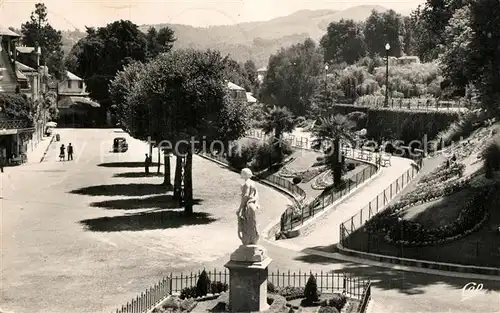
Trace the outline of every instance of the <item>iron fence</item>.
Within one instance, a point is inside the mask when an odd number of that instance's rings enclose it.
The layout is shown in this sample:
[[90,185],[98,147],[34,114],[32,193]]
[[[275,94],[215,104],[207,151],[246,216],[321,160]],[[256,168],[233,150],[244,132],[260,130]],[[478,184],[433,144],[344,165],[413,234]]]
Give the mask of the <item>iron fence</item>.
[[[469,104],[459,100],[457,101],[440,101],[437,99],[406,98],[405,98],[389,98],[388,106],[391,108],[395,108],[413,110],[422,110],[426,111],[433,110],[465,110]],[[357,105],[371,107],[383,107],[385,104],[385,97],[365,97],[357,100],[354,105]]]
[[362,171],[355,174],[353,178],[344,183],[340,186],[328,192],[324,192],[309,203],[305,205],[292,206],[286,209],[281,218],[280,227],[281,231],[288,231],[293,229],[298,226],[302,225],[306,221],[316,215],[327,207],[348,194],[354,189],[377,173],[377,167],[369,163]]
[[365,313],[367,310],[368,304],[371,298],[371,283],[372,282],[368,281],[365,286],[364,291],[361,297],[361,301],[357,311],[359,313]]
[[152,287],[143,292],[134,299],[122,306],[118,309],[111,313],[141,313],[146,312],[153,308],[163,300],[167,297],[172,294],[172,281],[170,277],[165,277]]
[[403,174],[397,179],[387,188],[372,200],[355,215],[354,215],[348,220],[347,220],[340,225],[340,241],[344,246],[346,238],[356,230],[363,226],[365,222],[369,220],[378,213],[386,208],[386,207],[395,196],[407,186],[418,173],[420,167],[412,164],[412,166]]

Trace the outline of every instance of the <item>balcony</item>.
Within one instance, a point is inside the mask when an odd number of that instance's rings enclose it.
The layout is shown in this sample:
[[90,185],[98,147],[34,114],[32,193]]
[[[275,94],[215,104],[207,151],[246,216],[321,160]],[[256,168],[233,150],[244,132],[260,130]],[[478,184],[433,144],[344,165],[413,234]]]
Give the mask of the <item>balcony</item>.
[[28,120],[15,120],[7,119],[5,120],[0,120],[0,131],[3,130],[15,130],[32,128],[32,123]]

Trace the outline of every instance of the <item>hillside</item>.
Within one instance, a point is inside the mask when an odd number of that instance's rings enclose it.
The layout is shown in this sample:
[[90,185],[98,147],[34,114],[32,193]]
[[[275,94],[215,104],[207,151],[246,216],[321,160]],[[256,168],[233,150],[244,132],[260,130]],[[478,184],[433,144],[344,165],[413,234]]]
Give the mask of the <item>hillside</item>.
[[[238,61],[245,61],[252,58],[259,67],[267,65],[269,56],[282,47],[298,43],[309,37],[318,40],[325,34],[328,24],[343,19],[352,19],[358,21],[363,21],[370,15],[372,10],[382,12],[388,9],[375,5],[361,5],[341,11],[327,10],[302,10],[286,16],[277,18],[267,21],[263,21],[243,23],[233,25],[202,27],[193,27],[188,25],[170,24],[141,25],[140,29],[145,31],[152,26],[156,28],[171,27],[174,31],[178,39],[174,47],[177,49],[188,48],[204,49],[209,48],[218,50],[225,54],[229,54]],[[76,33],[71,31],[71,37],[64,33],[65,39],[65,46],[79,39]],[[86,34],[81,33],[81,38]],[[70,48],[65,48],[66,52]]]

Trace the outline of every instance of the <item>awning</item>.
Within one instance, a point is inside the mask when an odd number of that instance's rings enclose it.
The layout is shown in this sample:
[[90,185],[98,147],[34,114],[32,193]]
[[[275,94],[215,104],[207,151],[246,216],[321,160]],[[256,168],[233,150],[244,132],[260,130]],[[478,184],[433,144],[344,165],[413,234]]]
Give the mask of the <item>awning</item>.
[[100,104],[91,100],[90,98],[74,96],[69,96],[71,97],[66,97],[60,100],[58,104],[58,108],[69,108],[77,104],[83,104],[88,105],[94,108],[99,108]]

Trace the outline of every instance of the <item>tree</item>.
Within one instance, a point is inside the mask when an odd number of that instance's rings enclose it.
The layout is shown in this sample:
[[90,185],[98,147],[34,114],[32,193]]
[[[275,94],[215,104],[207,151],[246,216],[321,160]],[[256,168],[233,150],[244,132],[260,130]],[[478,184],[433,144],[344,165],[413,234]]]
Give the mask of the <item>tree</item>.
[[312,96],[311,105],[311,117],[315,119],[320,116],[324,116],[329,110],[338,98],[344,97],[344,94],[342,88],[338,79],[338,75],[336,72],[334,76],[325,76],[323,75],[318,77],[314,93]]
[[401,56],[403,51],[403,43],[402,41],[404,28],[403,27],[403,19],[401,15],[396,13],[393,9],[386,12],[380,13],[374,10],[373,11],[366,21],[364,31],[365,43],[370,56],[380,55],[385,56],[386,55],[385,44],[389,43],[391,47],[388,55],[397,57]]
[[[169,143],[174,148],[173,152],[176,157],[176,176],[174,180],[174,196],[179,197],[178,191],[181,181],[181,174],[184,173],[184,202],[185,212],[188,216],[193,213],[192,162],[193,148],[196,148],[195,143],[204,141],[211,142],[219,138],[220,132],[219,127],[225,123],[224,119],[228,118],[228,114],[220,112],[234,112],[227,100],[227,89],[224,79],[225,60],[218,52],[212,51],[180,50],[165,54],[160,54],[147,64],[139,79],[134,85],[127,99],[128,107],[135,121],[135,128],[145,127],[147,112],[153,112],[150,123],[152,132],[157,137],[165,139],[164,143]],[[245,123],[238,120],[239,115],[232,114],[232,131],[226,134],[225,140],[233,140],[245,130]],[[240,127],[244,129],[233,129]]]
[[356,127],[356,123],[352,121],[345,116],[339,114],[325,118],[320,118],[313,131],[314,137],[316,138],[313,144],[317,148],[321,147],[326,148],[327,154],[327,164],[333,172],[334,182],[334,186],[339,186],[342,181],[342,166],[341,141],[346,141],[350,143],[354,140],[355,136],[353,129]]
[[415,55],[416,51],[416,41],[415,37],[416,29],[415,27],[417,19],[413,12],[408,16],[404,16],[402,21],[403,25],[402,35],[403,37],[402,41],[403,45],[403,51],[405,55]]
[[177,39],[175,37],[174,32],[171,28],[167,27],[161,28],[158,32],[155,27],[150,27],[146,35],[147,41],[147,57],[150,59],[156,56],[161,53],[166,53],[170,51],[173,47],[174,43]]
[[48,22],[47,18],[48,10],[44,3],[37,3],[35,6],[35,11],[31,12],[30,20],[21,25],[22,43],[27,46],[39,47],[41,51],[40,60],[40,64],[48,67],[50,72],[58,79],[60,79],[65,76],[65,71],[63,59],[64,55],[62,48],[62,36],[61,32],[54,29]]
[[246,76],[251,86],[251,90],[248,90],[254,92],[255,92],[259,85],[258,78],[257,68],[255,64],[252,60],[248,60],[244,63],[243,67],[245,71]]
[[233,59],[229,56],[226,56],[224,59],[225,66],[223,72],[225,79],[239,86],[244,88],[246,91],[250,92],[253,87],[253,83],[251,82],[245,69],[242,65]]
[[[262,128],[265,134],[269,134],[274,133],[274,138],[271,142],[274,144],[275,150],[279,160],[283,160],[283,149],[284,147],[282,138],[284,133],[291,133],[295,128],[296,122],[294,117],[292,113],[285,107],[278,107],[274,106],[266,115],[263,123]],[[271,166],[273,162],[269,162]]]
[[316,83],[316,78],[324,70],[322,54],[311,39],[307,39],[302,43],[291,46],[287,48],[283,48],[269,58],[268,71],[259,92],[259,97],[262,102],[270,105],[285,106],[295,115],[300,116],[304,116],[310,108],[310,102]]
[[338,22],[334,22],[330,23],[327,29],[327,33],[321,38],[320,43],[324,51],[324,58],[325,62],[341,63],[345,62],[348,64],[353,64],[362,57],[366,55],[366,51],[361,24],[357,23],[353,20],[345,20],[343,19]]
[[473,64],[468,60],[471,53],[470,47],[473,34],[471,26],[471,11],[469,6],[465,6],[455,12],[448,25],[445,30],[445,35],[448,39],[446,43],[442,48],[443,52],[440,58],[441,67],[444,78],[456,89],[460,90],[460,94],[465,95],[465,90],[471,77],[471,73],[474,71]]
[[483,0],[481,1],[471,1],[470,7],[471,13],[471,21],[470,25],[472,33],[470,45],[470,52],[468,60],[471,69],[470,78],[473,83],[478,90],[483,107],[487,109],[489,114],[500,115],[500,92],[498,88],[500,84],[500,55],[499,51],[500,43],[500,29],[497,27],[500,22],[500,2],[492,0]]
[[[67,59],[67,63],[71,61],[75,73],[84,79],[91,97],[99,102],[104,110],[109,110],[111,105],[111,101],[109,93],[109,83],[115,76],[117,72],[121,70],[127,65],[134,61],[145,61],[148,56],[148,41],[146,35],[139,30],[138,26],[129,21],[119,20],[97,29],[91,28],[87,28],[87,36],[79,41],[71,51]],[[168,49],[170,42],[163,49]],[[164,32],[170,34],[170,30]],[[158,38],[160,31],[155,38]]]

